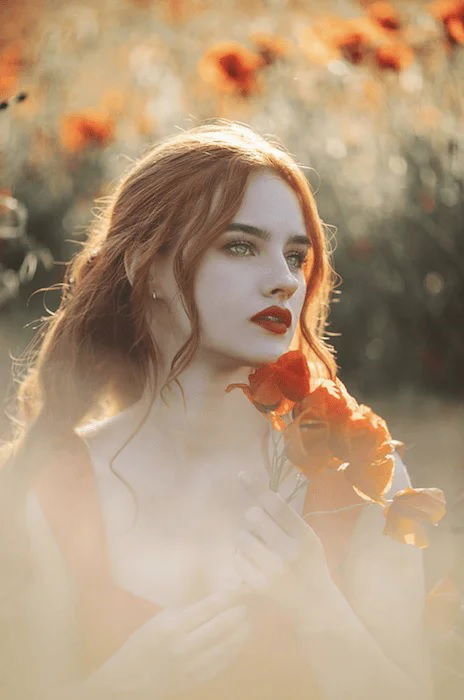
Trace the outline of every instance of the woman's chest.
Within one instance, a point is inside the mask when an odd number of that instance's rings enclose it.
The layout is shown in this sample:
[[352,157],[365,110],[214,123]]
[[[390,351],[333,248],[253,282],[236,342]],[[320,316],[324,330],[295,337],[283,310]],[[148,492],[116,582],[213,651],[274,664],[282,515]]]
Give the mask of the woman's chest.
[[[263,489],[268,487],[269,480],[265,466],[254,459],[237,464],[226,457],[203,465],[201,470],[175,467],[158,453],[155,468],[139,463],[132,471],[127,463],[119,466],[118,472],[133,489],[134,493],[103,464],[96,464],[97,482],[114,578],[120,586],[163,606],[187,604],[214,591],[237,585],[241,582],[236,563],[236,546],[239,529],[244,526],[245,511],[256,502],[239,481],[237,474],[242,469],[253,475]],[[281,487],[282,494],[287,496],[294,486],[294,478],[289,478]],[[297,510],[302,506],[298,500],[292,503]]]
[[130,479],[126,468],[122,474],[133,489],[133,493],[110,472],[99,469],[98,485],[103,517],[114,577],[119,585],[162,605],[187,604],[215,590],[239,583],[235,562],[235,544],[246,510],[254,502],[224,463],[205,466],[204,471],[188,473],[165,462],[158,456],[155,473],[133,471]]

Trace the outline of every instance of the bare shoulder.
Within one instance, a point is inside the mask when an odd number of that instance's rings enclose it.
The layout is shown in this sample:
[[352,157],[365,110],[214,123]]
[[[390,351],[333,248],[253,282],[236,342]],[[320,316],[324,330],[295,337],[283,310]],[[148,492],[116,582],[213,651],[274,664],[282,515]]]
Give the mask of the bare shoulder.
[[143,422],[144,412],[143,403],[137,402],[119,412],[99,420],[93,420],[76,429],[76,433],[84,442],[91,453],[97,460],[101,457],[108,459],[115,455],[131,438]]
[[13,454],[14,448],[14,441],[6,442],[0,445],[0,470],[8,462],[10,458]]
[[116,436],[118,431],[117,422],[117,416],[112,416],[101,420],[97,420],[89,422],[75,430],[77,434],[86,444],[99,445],[110,440]]
[[90,422],[76,429],[76,433],[85,445],[88,458],[96,475],[102,470],[102,465],[106,465],[117,452],[124,443],[125,439],[126,425],[124,420],[125,416],[117,415],[108,417],[102,420]]

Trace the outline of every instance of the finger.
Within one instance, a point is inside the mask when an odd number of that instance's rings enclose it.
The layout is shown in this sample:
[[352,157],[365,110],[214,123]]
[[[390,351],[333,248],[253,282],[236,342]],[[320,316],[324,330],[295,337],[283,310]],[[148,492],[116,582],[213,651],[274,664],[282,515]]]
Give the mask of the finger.
[[217,644],[213,647],[190,659],[185,665],[186,674],[195,676],[199,680],[206,680],[212,678],[227,667],[234,659],[243,647],[245,643],[250,636],[250,628],[235,631],[229,638]]
[[246,606],[236,606],[220,613],[214,618],[189,633],[180,640],[175,649],[175,653],[180,654],[188,654],[199,651],[214,644],[218,643],[225,637],[229,635],[235,630],[241,628],[245,623],[247,616]]
[[242,471],[238,475],[241,483],[254,498],[262,507],[287,534],[294,537],[300,537],[310,528],[307,524],[289,504],[277,493],[268,488],[263,490],[258,481],[246,472]]
[[282,572],[283,564],[282,558],[272,551],[259,539],[252,533],[246,530],[239,532],[239,551],[261,571],[268,578]]
[[234,597],[234,592],[226,591],[227,592],[215,593],[190,605],[183,609],[176,621],[176,628],[180,631],[187,633],[204,624],[223,611],[230,609],[233,605]]
[[236,659],[243,647],[246,639],[235,641],[223,649],[213,649],[210,653],[206,654],[204,658],[193,667],[192,674],[198,681],[206,681],[216,676],[230,666],[232,662]]
[[298,542],[294,537],[289,537],[269,514],[269,513],[259,506],[253,506],[246,511],[245,515],[248,525],[248,530],[258,538],[271,550],[277,553],[284,558],[289,559],[296,555],[299,549]]
[[276,492],[269,489],[261,493],[257,501],[262,507],[283,530],[290,536],[299,539],[303,536],[306,536],[310,528],[300,515]]
[[237,550],[235,557],[236,566],[239,573],[247,584],[254,590],[263,590],[269,587],[269,580],[252,561],[247,558],[246,555],[239,550]]

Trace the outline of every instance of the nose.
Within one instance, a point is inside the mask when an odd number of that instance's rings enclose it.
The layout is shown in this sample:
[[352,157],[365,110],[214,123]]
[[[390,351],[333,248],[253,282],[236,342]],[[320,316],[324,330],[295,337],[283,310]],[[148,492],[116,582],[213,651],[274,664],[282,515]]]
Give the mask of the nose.
[[296,277],[289,268],[286,258],[283,258],[268,268],[263,284],[263,289],[264,295],[268,297],[288,299],[295,293],[298,288],[298,281]]

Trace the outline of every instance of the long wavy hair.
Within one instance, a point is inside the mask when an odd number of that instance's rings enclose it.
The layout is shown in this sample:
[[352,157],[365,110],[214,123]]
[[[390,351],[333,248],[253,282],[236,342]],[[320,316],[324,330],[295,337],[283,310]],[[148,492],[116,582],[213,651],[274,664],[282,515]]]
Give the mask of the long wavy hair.
[[[91,224],[87,241],[66,267],[59,309],[44,320],[35,343],[40,349],[28,361],[29,367],[18,388],[13,455],[14,471],[26,481],[56,445],[76,438],[75,429],[91,417],[114,413],[138,400],[150,379],[157,390],[158,353],[156,339],[147,319],[148,305],[153,303],[150,292],[150,268],[157,255],[172,251],[175,277],[192,327],[191,335],[174,357],[168,377],[161,391],[187,367],[196,353],[199,341],[198,313],[193,294],[196,271],[205,251],[226,228],[240,207],[250,174],[265,168],[272,170],[292,187],[299,199],[313,252],[312,264],[304,269],[306,280],[305,301],[292,347],[301,349],[317,370],[333,379],[337,370],[333,350],[324,339],[328,310],[335,277],[330,261],[329,245],[310,187],[301,169],[285,147],[273,137],[265,138],[244,124],[224,120],[216,120],[173,135],[157,143],[130,166]],[[132,282],[127,277],[128,260],[132,263]],[[32,458],[39,453],[43,459]]]

